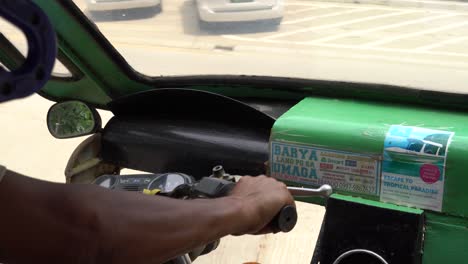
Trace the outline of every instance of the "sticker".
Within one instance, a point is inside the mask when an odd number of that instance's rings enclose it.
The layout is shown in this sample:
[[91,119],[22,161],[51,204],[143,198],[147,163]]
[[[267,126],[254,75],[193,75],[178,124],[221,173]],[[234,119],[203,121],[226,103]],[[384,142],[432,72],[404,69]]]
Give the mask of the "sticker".
[[453,132],[397,125],[392,125],[387,135],[384,144],[384,152],[382,166],[382,174],[381,201],[390,202],[397,204],[410,206],[437,211],[441,211],[443,198],[446,160],[449,145],[454,134]]
[[379,195],[380,181],[380,165],[378,160],[373,156],[347,152],[318,148],[310,146],[276,142],[271,142],[271,162],[270,173],[272,177],[283,180],[310,185],[316,186],[324,184],[329,184],[334,188],[341,190],[357,193],[375,195]]

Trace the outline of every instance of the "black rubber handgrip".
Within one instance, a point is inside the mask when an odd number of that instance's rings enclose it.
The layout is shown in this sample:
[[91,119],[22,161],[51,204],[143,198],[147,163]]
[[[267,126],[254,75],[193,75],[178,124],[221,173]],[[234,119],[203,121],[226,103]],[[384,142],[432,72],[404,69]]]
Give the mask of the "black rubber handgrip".
[[[228,195],[236,185],[235,183],[221,179],[217,178],[205,177],[194,187],[196,191],[205,195],[212,198],[221,197]],[[297,222],[297,212],[295,207],[291,205],[288,205],[283,207],[268,225],[272,230],[274,232],[288,232],[292,230],[295,226]]]
[[280,211],[275,217],[270,224],[270,226],[273,230],[275,232],[286,232],[284,233],[291,231],[295,226],[297,222],[297,212],[295,207],[291,205],[288,205],[283,207]]

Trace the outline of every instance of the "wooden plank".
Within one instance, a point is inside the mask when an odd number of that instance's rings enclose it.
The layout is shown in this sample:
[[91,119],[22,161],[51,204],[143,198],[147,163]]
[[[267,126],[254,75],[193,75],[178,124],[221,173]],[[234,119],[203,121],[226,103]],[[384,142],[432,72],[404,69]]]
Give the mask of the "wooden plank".
[[289,233],[281,233],[273,235],[246,236],[238,237],[230,236],[222,239],[221,243],[217,250],[205,256],[203,256],[194,261],[195,264],[241,264],[251,262],[255,262],[263,264],[309,264],[311,260],[325,210],[320,206],[298,202],[296,202],[299,216],[298,222],[294,230]]

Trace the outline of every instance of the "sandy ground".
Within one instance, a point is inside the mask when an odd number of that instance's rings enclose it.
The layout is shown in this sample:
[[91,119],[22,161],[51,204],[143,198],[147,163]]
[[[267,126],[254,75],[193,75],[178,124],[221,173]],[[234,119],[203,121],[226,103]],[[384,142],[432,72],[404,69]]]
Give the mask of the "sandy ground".
[[69,156],[73,150],[84,138],[62,140],[54,139],[49,133],[47,128],[46,121],[47,112],[49,107],[54,103],[36,95],[23,99],[0,104],[0,122],[4,125],[1,131],[0,150],[0,162],[9,168],[29,176],[45,180],[57,182],[64,182],[64,169]]

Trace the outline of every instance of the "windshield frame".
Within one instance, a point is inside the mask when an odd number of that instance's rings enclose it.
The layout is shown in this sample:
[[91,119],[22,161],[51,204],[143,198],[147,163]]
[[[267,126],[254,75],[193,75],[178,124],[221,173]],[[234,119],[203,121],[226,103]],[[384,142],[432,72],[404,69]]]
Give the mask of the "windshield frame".
[[[81,70],[83,75],[81,79],[86,79],[94,83],[93,87],[87,87],[89,93],[99,89],[100,96],[105,99],[93,102],[76,96],[69,88],[67,93],[63,92],[57,94],[55,90],[62,79],[53,78],[39,94],[57,102],[70,99],[82,100],[96,107],[105,109],[108,102],[123,96],[138,92],[161,88],[183,88],[209,91],[236,98],[250,97],[259,98],[292,99],[299,99],[308,96],[318,96],[336,98],[346,98],[370,100],[391,103],[399,103],[461,109],[468,109],[468,94],[461,94],[374,83],[362,83],[330,80],[306,79],[283,77],[236,75],[200,75],[151,77],[138,72],[131,66],[97,27],[75,4],[72,0],[62,1],[58,0],[50,1],[33,0],[48,14],[56,28],[60,49],[63,53],[75,66],[69,68],[73,75],[76,70]],[[93,41],[87,45],[94,49],[89,51],[105,59],[100,61],[103,65],[94,63],[81,54],[77,42],[88,40]],[[106,72],[116,75],[119,82],[111,82],[106,79]],[[67,84],[74,84],[74,88],[84,86],[73,80]],[[68,31],[74,31],[72,35]]]

